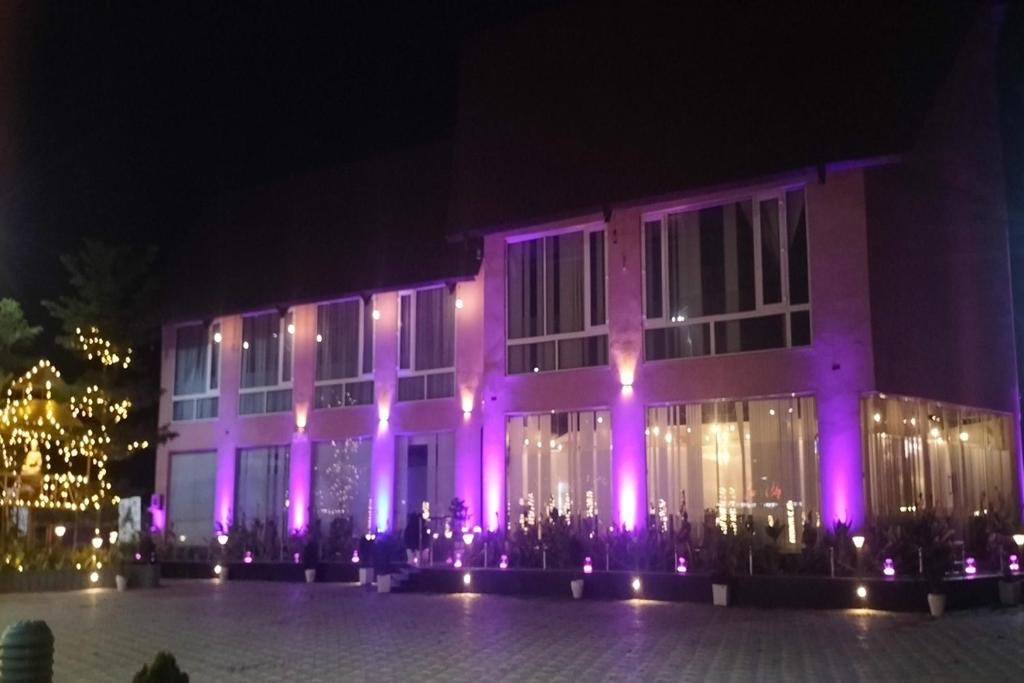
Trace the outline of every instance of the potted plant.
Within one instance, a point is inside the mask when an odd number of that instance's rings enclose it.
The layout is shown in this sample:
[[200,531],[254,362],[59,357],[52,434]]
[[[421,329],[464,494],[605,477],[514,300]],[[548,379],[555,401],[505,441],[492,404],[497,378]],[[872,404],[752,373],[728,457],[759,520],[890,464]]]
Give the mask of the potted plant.
[[[1000,601],[1004,606],[1015,606],[1021,602],[1021,585],[1020,577],[1015,575],[1009,561],[1003,564],[1003,573],[998,584],[998,589]],[[1013,554],[1009,558],[1016,561],[1014,566],[1019,567],[1019,555]]]
[[730,586],[735,572],[737,539],[736,535],[728,532],[724,533],[716,526],[705,530],[712,550],[711,562],[712,570],[711,574],[713,605],[724,607],[728,606],[730,597]]
[[928,593],[927,598],[930,614],[937,619],[944,614],[947,600],[945,576],[952,566],[953,549],[952,544],[953,532],[942,520],[929,516],[922,520],[923,543],[921,547]]
[[305,573],[305,579],[306,583],[313,583],[316,579],[316,572],[319,561],[319,544],[317,540],[311,536],[306,543],[303,549],[302,556],[303,565]]

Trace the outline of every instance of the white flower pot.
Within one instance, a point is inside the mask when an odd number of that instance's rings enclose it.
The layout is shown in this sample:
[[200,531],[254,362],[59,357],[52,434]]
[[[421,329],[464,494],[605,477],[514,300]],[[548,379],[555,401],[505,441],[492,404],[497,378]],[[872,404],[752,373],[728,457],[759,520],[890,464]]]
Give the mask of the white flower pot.
[[728,606],[729,590],[729,586],[726,584],[719,584],[712,584],[713,604],[716,606],[721,606],[723,607]]
[[1018,581],[1012,581],[1000,580],[998,586],[1000,601],[1004,606],[1014,606],[1021,602],[1022,587],[1022,583]]
[[584,581],[585,580],[581,579],[570,580],[570,584],[573,598],[578,600],[582,598],[583,594],[584,586]]
[[122,592],[126,590],[128,582],[127,577],[119,574],[115,576],[116,590]]
[[305,579],[306,583],[314,583],[316,578],[316,569],[305,569]]
[[386,574],[377,576],[377,587],[378,593],[390,593],[392,584],[391,579],[392,578],[390,574]]
[[931,615],[936,618],[941,617],[944,613],[946,605],[946,600],[947,596],[944,594],[928,593],[927,597],[929,608]]
[[359,568],[359,584],[364,586],[372,584],[374,579],[374,568]]

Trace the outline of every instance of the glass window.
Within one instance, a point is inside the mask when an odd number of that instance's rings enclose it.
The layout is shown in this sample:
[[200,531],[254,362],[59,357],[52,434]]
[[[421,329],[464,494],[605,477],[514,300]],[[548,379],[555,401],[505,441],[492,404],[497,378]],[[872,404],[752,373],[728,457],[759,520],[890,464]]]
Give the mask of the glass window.
[[663,529],[676,524],[685,512],[696,535],[702,527],[704,511],[713,509],[717,523],[724,529],[736,529],[750,518],[759,529],[766,525],[785,525],[779,543],[798,548],[804,525],[809,515],[816,525],[820,515],[818,477],[817,426],[815,402],[811,397],[786,398],[687,404],[648,408],[646,421],[647,487],[650,513]]
[[167,507],[168,521],[168,531],[178,537],[185,536],[184,544],[202,546],[208,544],[214,533],[214,498],[217,462],[217,453],[212,452],[174,453],[170,454],[170,477]]
[[609,412],[605,411],[567,412],[508,417],[507,422],[508,466],[507,478],[508,498],[511,512],[510,523],[533,524],[538,517],[554,510],[570,519],[593,518],[610,524],[615,522],[611,494],[611,437]]
[[271,312],[243,317],[239,411],[240,415],[290,411],[292,407],[291,381],[293,348],[292,340],[295,330],[293,314],[291,310],[283,315]]
[[1015,510],[1017,497],[1015,478],[1011,419],[1008,415],[914,399],[873,395],[861,400],[865,437],[864,449],[869,510],[874,515],[892,515],[932,508],[961,519],[994,509]]
[[[394,525],[396,529],[404,529],[409,515],[426,514],[437,518],[446,515],[455,493],[455,469],[454,434],[446,432],[433,434],[405,435],[396,438],[395,507]],[[468,514],[472,515],[477,511],[470,510]]]
[[807,232],[803,190],[793,190],[649,217],[643,223],[644,251],[645,359],[654,360],[743,352],[810,344],[809,294],[807,284]]
[[[580,230],[507,244],[507,288],[508,374],[515,374],[601,365],[607,365],[605,254],[605,232],[601,230]],[[546,338],[556,337],[555,344]]]
[[348,438],[315,443],[314,448],[313,479],[313,495],[314,517],[322,522],[322,529],[328,529],[332,520],[339,517],[348,518],[351,522],[354,535],[361,536],[372,529],[372,503],[370,482],[372,455],[372,438]]
[[437,398],[449,398],[454,396],[455,298],[454,290],[446,285],[402,294],[399,299],[399,382],[398,401],[407,401]]
[[372,357],[373,333],[372,300],[351,299],[343,301],[321,304],[317,309],[315,408],[328,408],[358,405],[367,405],[373,403]]
[[179,421],[216,418],[218,402],[216,394],[218,385],[220,324],[215,323],[208,327],[198,323],[177,327],[175,340],[174,397],[172,404],[172,420]]
[[239,450],[237,460],[234,523],[250,526],[258,522],[265,529],[270,530],[271,526],[279,536],[287,527],[288,488],[289,476],[289,449],[285,447],[263,447]]

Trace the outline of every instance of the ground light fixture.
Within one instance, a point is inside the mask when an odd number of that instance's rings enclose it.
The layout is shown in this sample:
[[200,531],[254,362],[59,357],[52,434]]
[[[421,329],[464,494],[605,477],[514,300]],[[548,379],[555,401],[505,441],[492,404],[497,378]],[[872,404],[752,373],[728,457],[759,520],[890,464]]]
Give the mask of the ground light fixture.
[[471,583],[471,574],[469,573],[465,573],[462,580],[464,585],[468,587]]
[[890,558],[885,558],[883,568],[883,574],[887,577],[891,577],[895,576],[895,569],[893,565],[893,560]]
[[861,599],[866,599],[867,595],[867,590],[865,586],[861,585],[857,587],[856,592],[857,597]]
[[584,574],[590,574],[593,572],[592,559],[589,555],[584,559],[583,570]]
[[631,583],[631,586],[634,592],[639,592],[641,588],[641,582],[639,577],[634,577]]
[[964,571],[966,575],[971,576],[975,575],[977,572],[976,561],[974,557],[967,557],[965,560],[965,564]]
[[1011,572],[1020,572],[1020,566],[1019,557],[1016,553],[1009,556],[1009,562],[1008,567]]
[[216,564],[213,569],[214,574],[219,577],[222,573],[222,567],[220,564]]
[[245,551],[243,559],[244,564],[251,564],[253,561],[253,556],[251,551]]
[[501,554],[499,562],[499,569],[503,570],[508,568],[508,556],[505,554]]
[[352,554],[351,561],[354,564],[359,564],[360,560],[359,554],[357,549],[355,549]]
[[62,538],[65,534],[67,530],[64,525],[57,525],[54,529],[54,533],[58,538]]
[[686,558],[684,557],[679,557],[677,561],[676,569],[676,573],[680,575],[686,574],[688,570]]

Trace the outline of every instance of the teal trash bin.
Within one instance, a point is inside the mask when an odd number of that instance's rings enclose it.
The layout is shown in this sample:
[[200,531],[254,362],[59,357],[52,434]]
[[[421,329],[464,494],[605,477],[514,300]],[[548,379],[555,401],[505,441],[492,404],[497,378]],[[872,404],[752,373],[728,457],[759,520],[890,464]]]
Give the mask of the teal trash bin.
[[8,626],[0,637],[0,683],[33,682],[52,682],[53,670],[54,636],[45,621],[20,621]]

